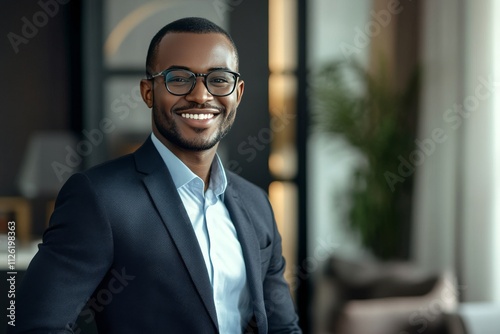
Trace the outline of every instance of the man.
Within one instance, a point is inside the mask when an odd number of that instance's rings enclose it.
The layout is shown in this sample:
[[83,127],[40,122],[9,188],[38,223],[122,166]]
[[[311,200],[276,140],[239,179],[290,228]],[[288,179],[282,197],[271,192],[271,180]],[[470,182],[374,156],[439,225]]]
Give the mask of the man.
[[43,241],[24,278],[17,299],[17,320],[12,332],[47,333],[63,333],[80,332],[73,323],[85,304],[81,317],[86,321],[94,318],[100,333],[298,333],[297,319],[286,283],[283,278],[284,264],[280,239],[269,203],[263,191],[234,174],[224,170],[216,152],[218,144],[231,128],[244,90],[244,84],[238,73],[238,54],[232,38],[216,24],[201,18],[185,18],[167,25],[154,36],[148,51],[146,69],[148,77],[140,82],[142,98],[152,111],[152,134],[136,152],[71,177],[60,192],[48,230],[44,234]]

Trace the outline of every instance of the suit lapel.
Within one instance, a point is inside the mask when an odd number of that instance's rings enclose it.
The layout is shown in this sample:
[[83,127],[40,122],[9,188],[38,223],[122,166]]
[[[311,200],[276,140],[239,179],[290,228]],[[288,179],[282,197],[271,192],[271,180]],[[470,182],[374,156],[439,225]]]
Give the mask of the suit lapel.
[[265,322],[263,301],[262,298],[263,295],[261,279],[261,268],[259,247],[259,243],[252,223],[249,215],[242,202],[229,179],[228,180],[228,186],[225,193],[225,203],[234,225],[237,232],[238,238],[241,245],[246,267],[248,283],[252,299],[255,319],[257,324],[261,324]]
[[216,327],[218,327],[218,324],[211,286],[202,254],[195,234],[188,216],[169,172],[159,154],[153,144],[149,137],[145,144],[135,153],[136,161],[136,166],[139,172],[146,174],[142,179],[172,239],[175,244],[204,304]]

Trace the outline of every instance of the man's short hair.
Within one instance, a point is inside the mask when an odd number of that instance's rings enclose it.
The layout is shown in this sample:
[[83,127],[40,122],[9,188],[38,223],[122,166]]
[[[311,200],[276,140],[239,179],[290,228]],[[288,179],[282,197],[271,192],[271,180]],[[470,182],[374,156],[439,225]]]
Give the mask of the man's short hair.
[[187,18],[183,18],[172,22],[166,25],[157,32],[151,41],[148,49],[146,61],[146,75],[152,75],[152,68],[158,52],[158,47],[163,37],[169,33],[194,33],[199,34],[216,33],[224,35],[228,39],[234,50],[237,65],[238,67],[239,59],[238,52],[235,43],[229,33],[219,26],[212,22],[204,18],[194,17],[189,17]]

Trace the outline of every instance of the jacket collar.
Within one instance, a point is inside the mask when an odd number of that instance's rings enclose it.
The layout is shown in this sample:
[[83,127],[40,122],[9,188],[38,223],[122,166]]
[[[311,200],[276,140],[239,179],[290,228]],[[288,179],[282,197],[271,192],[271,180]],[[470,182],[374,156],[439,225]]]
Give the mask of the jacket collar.
[[143,178],[143,182],[152,199],[158,212],[182,258],[196,288],[216,328],[218,328],[217,316],[213,298],[212,289],[206,269],[202,253],[198,245],[197,239],[188,216],[169,172],[158,152],[155,148],[150,138],[134,153],[137,172],[144,174]]

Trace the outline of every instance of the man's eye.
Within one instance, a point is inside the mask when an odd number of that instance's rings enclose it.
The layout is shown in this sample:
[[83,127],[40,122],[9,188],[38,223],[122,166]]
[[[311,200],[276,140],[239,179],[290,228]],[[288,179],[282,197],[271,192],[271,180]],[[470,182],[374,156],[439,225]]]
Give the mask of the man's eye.
[[181,77],[177,76],[179,77],[172,77],[167,79],[167,81],[168,83],[179,84],[189,83],[190,82],[190,78],[185,77]]
[[212,83],[227,83],[229,82],[228,78],[224,77],[214,77],[216,78],[211,78],[210,81]]

